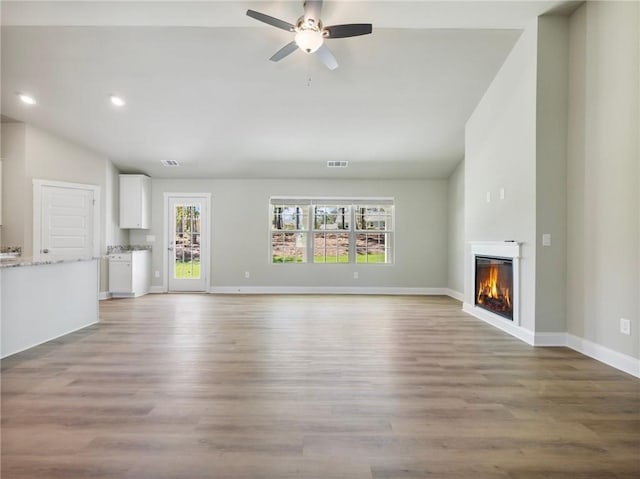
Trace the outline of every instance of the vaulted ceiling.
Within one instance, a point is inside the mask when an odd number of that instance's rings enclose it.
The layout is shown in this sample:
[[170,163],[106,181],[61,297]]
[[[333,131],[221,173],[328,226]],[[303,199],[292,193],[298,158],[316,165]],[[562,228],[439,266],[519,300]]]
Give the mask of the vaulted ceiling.
[[[38,126],[109,157],[122,171],[146,173],[157,177],[270,178],[446,178],[464,156],[464,125],[517,39],[522,29],[540,14],[567,6],[568,2],[347,1],[324,2],[322,17],[325,24],[373,23],[373,35],[326,41],[340,65],[334,72],[325,68],[316,56],[298,51],[276,64],[267,59],[292,39],[292,34],[255,21],[244,14],[250,8],[293,23],[302,14],[302,2],[184,1],[75,1],[16,2],[4,0],[2,4],[2,116]],[[327,170],[326,160],[350,160],[348,169]],[[38,104],[27,107],[17,99],[17,92],[33,94]],[[124,108],[115,108],[109,101],[110,94],[118,94],[128,102]],[[161,160],[178,160],[180,168],[162,167]]]

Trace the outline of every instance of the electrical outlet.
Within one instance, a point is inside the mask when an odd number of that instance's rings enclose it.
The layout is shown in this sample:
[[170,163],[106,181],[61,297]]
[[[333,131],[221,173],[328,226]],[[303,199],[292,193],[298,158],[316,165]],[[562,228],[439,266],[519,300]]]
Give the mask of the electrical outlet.
[[159,278],[160,277],[160,273],[159,271],[155,271],[154,274],[155,278]]
[[354,272],[353,274],[353,278],[355,279],[359,279],[359,274],[358,272]]
[[250,273],[249,271],[245,271],[244,276],[246,279],[250,278]]
[[542,235],[542,245],[545,246],[551,246],[551,234],[547,233],[543,234]]
[[624,318],[620,318],[620,331],[622,334],[629,335],[631,334],[631,323],[629,319]]
[[152,243],[156,241],[156,239],[155,235],[146,235],[146,242],[151,243]]

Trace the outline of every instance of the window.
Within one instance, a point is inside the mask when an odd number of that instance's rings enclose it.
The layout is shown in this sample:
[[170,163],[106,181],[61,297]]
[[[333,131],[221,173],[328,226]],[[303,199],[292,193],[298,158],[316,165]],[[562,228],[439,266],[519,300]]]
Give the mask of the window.
[[392,263],[393,225],[394,204],[392,199],[386,198],[356,199],[313,199],[303,198],[295,199],[272,198],[270,202],[270,220],[271,224],[270,245],[272,263],[380,263],[385,264]]
[[272,203],[271,208],[272,223],[271,234],[272,263],[303,263],[307,261],[307,230],[309,205],[298,204]]

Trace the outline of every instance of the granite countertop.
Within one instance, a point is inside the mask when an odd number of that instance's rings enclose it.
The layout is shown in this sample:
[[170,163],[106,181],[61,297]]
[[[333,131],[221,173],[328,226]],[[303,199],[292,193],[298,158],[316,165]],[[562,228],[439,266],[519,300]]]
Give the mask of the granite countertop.
[[111,245],[107,247],[107,254],[111,254],[124,253],[134,251],[151,251],[152,249],[151,245]]
[[3,258],[0,262],[0,269],[7,268],[44,265],[86,261],[90,261],[100,259],[95,257],[83,257],[79,258],[71,257],[51,257],[41,258],[17,256],[19,257]]

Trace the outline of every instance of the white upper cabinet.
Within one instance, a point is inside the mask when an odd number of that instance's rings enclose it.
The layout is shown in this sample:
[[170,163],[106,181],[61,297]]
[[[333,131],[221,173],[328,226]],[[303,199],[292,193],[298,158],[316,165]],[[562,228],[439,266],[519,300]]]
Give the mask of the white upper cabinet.
[[149,229],[151,225],[151,179],[145,175],[131,175],[123,174],[119,175],[120,193],[120,228],[127,229]]

